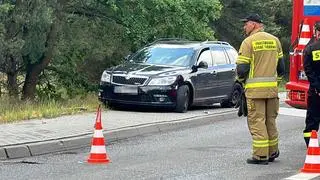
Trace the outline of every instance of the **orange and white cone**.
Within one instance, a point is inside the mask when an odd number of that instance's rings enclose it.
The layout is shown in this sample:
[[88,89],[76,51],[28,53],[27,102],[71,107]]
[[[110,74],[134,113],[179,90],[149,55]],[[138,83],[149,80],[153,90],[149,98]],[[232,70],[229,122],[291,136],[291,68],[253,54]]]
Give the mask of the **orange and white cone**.
[[92,141],[90,155],[87,161],[89,163],[106,163],[110,162],[110,160],[106,152],[105,142],[103,134],[103,131],[101,119],[101,110],[100,105],[98,108],[96,121],[95,125],[95,129]]
[[312,130],[307,151],[305,162],[303,167],[301,170],[301,172],[312,173],[320,173],[320,149],[318,140],[317,136],[317,132],[314,130]]
[[303,51],[305,47],[308,43],[310,40],[312,36],[308,19],[305,19],[303,22],[301,30],[299,39],[298,44],[296,49],[302,51]]

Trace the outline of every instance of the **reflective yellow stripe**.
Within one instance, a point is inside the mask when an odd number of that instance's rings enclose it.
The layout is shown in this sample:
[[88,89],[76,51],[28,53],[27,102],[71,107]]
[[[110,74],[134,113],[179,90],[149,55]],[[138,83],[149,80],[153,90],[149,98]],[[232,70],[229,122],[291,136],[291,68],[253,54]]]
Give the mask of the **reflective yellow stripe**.
[[269,146],[274,146],[278,144],[278,139],[273,139],[275,140],[269,140]]
[[252,59],[250,57],[246,57],[246,56],[239,55],[238,58],[244,59],[250,61]]
[[252,54],[252,60],[250,64],[250,67],[249,78],[253,78],[254,72],[254,67],[255,69],[254,62],[254,54]]
[[238,58],[236,64],[248,64],[251,63],[247,60]]
[[274,82],[278,79],[275,77],[257,77],[253,78],[249,78],[247,81],[247,83],[263,82]]
[[237,59],[237,65],[238,63],[242,64],[240,63],[245,63],[249,64],[251,60],[252,59],[244,56],[239,55]]
[[253,140],[253,147],[259,148],[263,147],[261,148],[265,147],[274,146],[278,144],[278,138],[271,140]]
[[304,133],[304,137],[311,137],[311,132],[306,132],[308,133]]
[[277,50],[277,45],[275,40],[260,40],[258,41],[253,41],[252,44],[253,47],[253,51],[268,51]]
[[277,87],[277,82],[257,82],[255,83],[247,83],[245,86],[246,90],[248,88],[257,88],[272,87]]
[[272,142],[277,142],[278,140],[278,138],[271,140],[269,140],[270,144]]
[[278,58],[282,58],[283,56],[283,52],[279,52],[281,53],[278,53]]
[[268,142],[267,144],[254,144],[251,146],[255,147],[259,147],[257,148],[262,147],[269,147],[269,146]]
[[312,51],[313,62],[314,61],[319,61],[320,59],[320,50],[314,50],[316,51]]
[[272,142],[274,143],[269,143],[269,146],[275,146],[279,143],[277,142]]
[[262,147],[269,147],[269,140],[253,140],[253,147],[259,147],[257,148]]

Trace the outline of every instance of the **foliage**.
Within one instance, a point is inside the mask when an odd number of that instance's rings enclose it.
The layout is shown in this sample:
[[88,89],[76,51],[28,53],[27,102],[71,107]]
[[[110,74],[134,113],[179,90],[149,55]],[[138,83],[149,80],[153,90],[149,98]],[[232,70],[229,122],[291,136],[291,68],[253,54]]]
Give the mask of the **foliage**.
[[292,2],[289,0],[269,0],[265,1],[253,0],[220,0],[224,6],[222,10],[222,14],[221,18],[214,22],[213,21],[212,28],[217,32],[216,34],[218,39],[230,42],[234,47],[239,48],[242,41],[245,37],[243,31],[243,23],[239,21],[250,13],[258,13],[263,19],[265,27],[265,31],[270,33],[278,37],[282,44],[285,58],[287,66],[287,74],[289,71],[289,51],[291,31],[292,7]]
[[160,38],[165,37],[165,38],[169,37],[186,38],[192,40],[214,39],[214,32],[208,25],[208,23],[219,18],[222,6],[218,0],[184,1],[186,0],[150,0],[132,1],[127,0],[123,1],[118,1],[113,4],[116,13],[121,19],[126,30],[129,39],[133,41],[133,48],[136,49],[142,45]]
[[36,93],[36,100],[50,99],[65,100],[79,95],[84,95],[91,91],[96,91],[100,76],[105,68],[119,64],[125,56],[145,45],[159,38],[173,37],[194,40],[212,40],[216,39],[228,41],[237,48],[243,39],[242,32],[242,24],[238,20],[251,12],[258,12],[264,17],[267,31],[279,37],[284,47],[285,54],[287,54],[290,38],[291,1],[285,0],[269,0],[265,1],[251,0],[200,0],[196,1],[176,0],[85,0],[2,0],[0,4],[0,72],[9,77],[0,79],[0,88],[3,89],[2,83],[9,92],[18,87],[19,93],[33,97],[32,93]]

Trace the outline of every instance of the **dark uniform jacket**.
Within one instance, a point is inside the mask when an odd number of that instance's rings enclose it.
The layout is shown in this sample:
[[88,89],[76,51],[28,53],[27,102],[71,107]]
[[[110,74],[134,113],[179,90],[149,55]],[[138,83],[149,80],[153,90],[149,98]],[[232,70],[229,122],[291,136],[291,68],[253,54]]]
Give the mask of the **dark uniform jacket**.
[[318,92],[319,94],[320,90],[320,40],[319,40],[315,42],[306,47],[306,48],[304,51],[304,69],[310,83],[310,88],[312,89],[316,89]]

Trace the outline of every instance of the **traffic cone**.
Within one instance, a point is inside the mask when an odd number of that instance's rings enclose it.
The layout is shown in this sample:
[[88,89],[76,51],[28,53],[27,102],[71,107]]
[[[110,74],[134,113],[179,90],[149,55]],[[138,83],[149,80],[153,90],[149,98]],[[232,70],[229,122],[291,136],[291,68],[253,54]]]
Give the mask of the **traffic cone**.
[[302,167],[301,172],[314,173],[320,173],[320,149],[318,140],[317,136],[317,132],[314,130],[312,130],[312,131],[308,147],[305,162],[303,168]]
[[91,148],[90,155],[87,161],[89,163],[106,163],[110,162],[110,160],[106,152],[105,142],[103,134],[103,131],[101,119],[101,111],[100,104],[97,111],[97,115],[95,125],[95,129],[91,145]]
[[298,43],[296,50],[303,51],[305,47],[308,43],[310,40],[312,36],[308,19],[306,18],[303,22],[301,29],[300,35]]

